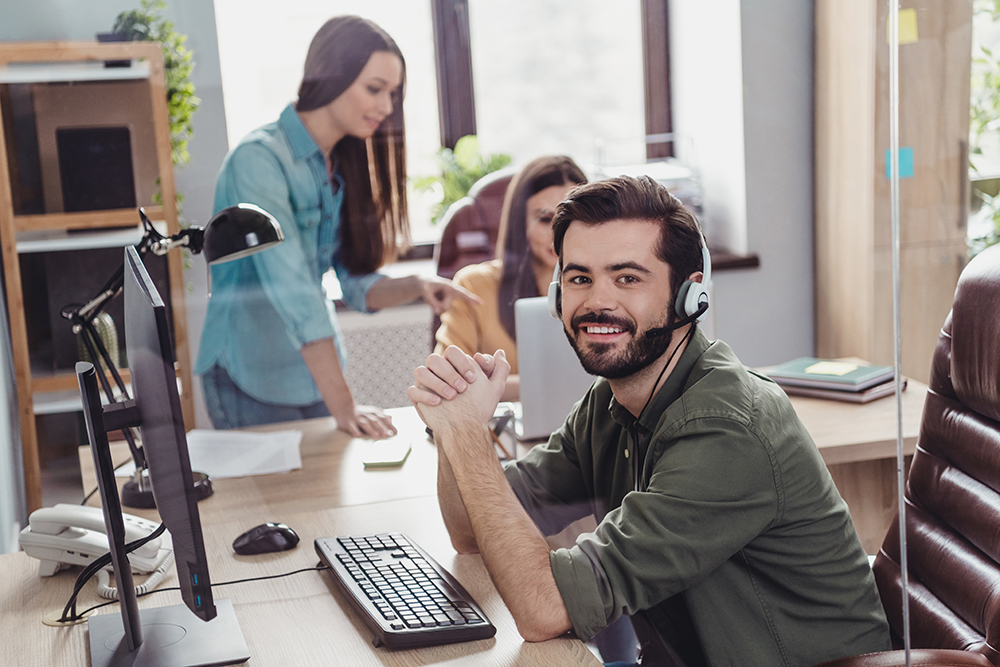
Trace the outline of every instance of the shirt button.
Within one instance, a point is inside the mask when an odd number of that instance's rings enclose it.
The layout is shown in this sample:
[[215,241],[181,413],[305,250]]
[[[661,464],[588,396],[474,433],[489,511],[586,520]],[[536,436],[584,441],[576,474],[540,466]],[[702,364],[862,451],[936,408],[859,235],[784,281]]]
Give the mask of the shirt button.
[[630,454],[629,455],[629,450],[626,448],[624,452],[624,454],[625,458],[629,458]]

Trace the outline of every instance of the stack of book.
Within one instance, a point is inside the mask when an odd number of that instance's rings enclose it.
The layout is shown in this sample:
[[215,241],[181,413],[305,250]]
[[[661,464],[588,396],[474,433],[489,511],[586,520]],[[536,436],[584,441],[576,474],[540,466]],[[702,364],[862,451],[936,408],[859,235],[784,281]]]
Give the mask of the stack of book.
[[[784,389],[787,394],[838,400],[857,403],[864,403],[895,393],[894,367],[806,357],[801,357],[768,369],[765,373]],[[905,377],[901,382],[904,390],[906,383]]]

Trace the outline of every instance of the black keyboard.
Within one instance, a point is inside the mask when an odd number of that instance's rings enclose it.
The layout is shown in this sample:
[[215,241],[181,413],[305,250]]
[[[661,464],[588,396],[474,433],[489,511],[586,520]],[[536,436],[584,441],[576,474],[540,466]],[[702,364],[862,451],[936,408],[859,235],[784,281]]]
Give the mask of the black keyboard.
[[415,544],[401,533],[366,536],[348,536],[315,539],[315,548],[322,562],[330,567],[335,579],[367,626],[374,632],[373,645],[394,648],[410,648],[490,638],[495,635],[496,629],[473,599],[455,578]]

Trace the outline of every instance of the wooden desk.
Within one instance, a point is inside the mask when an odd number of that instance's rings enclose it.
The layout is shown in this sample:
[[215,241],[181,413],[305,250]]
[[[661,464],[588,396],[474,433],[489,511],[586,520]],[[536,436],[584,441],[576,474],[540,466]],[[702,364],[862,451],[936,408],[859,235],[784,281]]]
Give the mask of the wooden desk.
[[[868,554],[877,553],[897,511],[897,467],[896,463],[897,421],[896,401],[894,397],[887,397],[865,404],[858,404],[802,397],[790,397],[796,411],[817,445],[843,498],[847,503],[863,546]],[[902,394],[902,421],[905,452],[908,458],[913,454],[919,432],[921,417],[928,387],[920,382],[908,379],[908,386]]]
[[[405,532],[455,575],[482,606],[499,631],[489,640],[404,651],[371,648],[371,635],[351,611],[326,572],[307,572],[280,579],[215,588],[216,597],[231,599],[252,656],[249,665],[470,665],[526,665],[601,664],[582,642],[569,638],[531,644],[522,641],[479,556],[458,556],[452,548],[436,501],[436,449],[421,434],[413,438],[413,452],[400,470],[365,471],[360,460],[366,442],[336,431],[330,418],[269,427],[279,431],[293,426],[304,432],[302,447],[303,468],[286,474],[215,480],[215,494],[199,504],[212,579],[218,582],[290,571],[316,565],[312,543],[315,538],[342,534]],[[65,571],[45,580],[37,577],[37,562],[22,553],[0,556],[0,645],[13,664],[85,665],[89,651],[85,626],[54,629],[41,624],[42,616],[64,605],[79,569]],[[282,521],[295,528],[303,542],[295,549],[277,554],[243,557],[233,554],[230,542],[245,529],[266,521]],[[390,410],[400,432],[423,434],[413,409]],[[139,599],[139,608],[181,603],[178,592],[163,592]],[[89,451],[81,451],[85,489],[94,485]],[[81,596],[81,609],[99,601],[91,583]],[[175,571],[162,586],[176,585]],[[155,512],[127,510],[135,514],[155,517]],[[115,461],[125,458],[117,444]],[[117,611],[115,605],[100,611]]]
[[[479,557],[456,555],[451,547],[436,504],[436,448],[422,434],[422,427],[412,409],[390,410],[401,432],[413,433],[413,451],[401,470],[364,471],[361,460],[365,440],[354,440],[335,430],[329,418],[294,424],[304,433],[301,449],[304,468],[286,474],[215,480],[215,494],[199,504],[213,579],[217,582],[294,570],[317,563],[310,543],[317,537],[348,533],[405,531],[457,577],[484,608],[499,630],[494,640],[399,652],[370,648],[368,631],[358,622],[325,573],[305,573],[275,580],[217,588],[217,597],[232,599],[255,665],[308,665],[336,661],[353,665],[493,664],[498,665],[600,664],[580,641],[564,639],[535,644],[522,642]],[[895,458],[896,424],[895,399],[887,398],[863,405],[793,397],[797,412],[813,437],[853,515],[866,550],[875,554],[896,511]],[[37,577],[37,562],[22,553],[0,556],[0,643],[6,655],[21,657],[17,664],[81,665],[88,659],[87,632],[82,626],[55,629],[41,625],[41,616],[64,605],[78,570],[65,571],[47,580]],[[233,537],[263,521],[282,521],[296,528],[304,542],[295,550],[278,554],[240,558],[230,551]],[[903,396],[905,449],[912,455],[927,386],[911,381]],[[167,592],[140,599],[140,607],[180,603],[178,593]],[[89,450],[81,449],[85,489],[95,486]],[[98,601],[92,583],[80,599],[83,607]],[[128,454],[123,444],[114,444],[114,461],[124,460]],[[163,586],[175,585],[177,577],[172,573]],[[128,510],[135,514],[155,517],[155,512]],[[267,427],[277,431],[293,426],[286,424]]]

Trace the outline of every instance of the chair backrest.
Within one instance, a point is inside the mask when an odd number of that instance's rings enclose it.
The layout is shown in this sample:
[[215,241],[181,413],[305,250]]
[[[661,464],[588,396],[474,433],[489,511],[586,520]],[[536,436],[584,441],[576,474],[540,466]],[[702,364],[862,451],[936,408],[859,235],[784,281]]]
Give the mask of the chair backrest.
[[[947,317],[935,351],[916,453],[909,469],[905,491],[911,640],[914,648],[944,648],[974,651],[984,655],[995,665],[1000,665],[1000,468],[1000,246],[987,249],[970,262],[959,279],[951,313]],[[902,635],[902,607],[898,516],[874,562],[875,577],[896,643]]]
[[451,205],[442,220],[443,229],[441,239],[435,246],[434,257],[437,274],[450,280],[461,267],[490,260],[494,257],[503,203],[508,184],[516,173],[516,169],[505,168],[486,175],[472,186],[467,196]]

